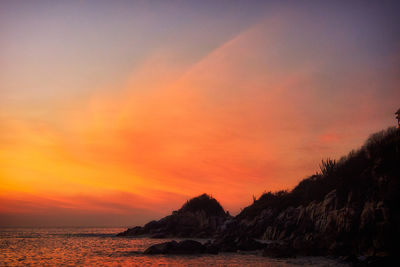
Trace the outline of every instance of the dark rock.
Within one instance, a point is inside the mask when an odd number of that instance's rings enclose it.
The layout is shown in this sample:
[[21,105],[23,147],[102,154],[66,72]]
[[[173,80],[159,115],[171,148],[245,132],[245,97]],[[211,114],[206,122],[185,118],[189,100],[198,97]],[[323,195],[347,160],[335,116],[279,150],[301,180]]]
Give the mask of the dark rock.
[[143,228],[139,226],[135,226],[137,227],[130,228],[123,232],[117,234],[117,236],[138,236],[143,234],[144,232],[143,233]]
[[262,248],[266,247],[266,244],[261,243],[247,236],[243,237],[241,237],[236,240],[236,246],[238,250],[246,251],[250,251],[262,249]]
[[218,254],[220,250],[219,248],[210,241],[208,241],[204,244],[205,248],[205,253],[212,254]]
[[259,250],[265,247],[267,245],[257,241],[250,237],[246,236],[239,236],[234,233],[232,233],[224,236],[220,236],[214,240],[215,241],[211,244],[216,247],[221,251],[224,252],[235,252],[239,250],[242,251],[250,251]]
[[165,233],[157,233],[150,236],[150,237],[155,239],[159,239],[166,238],[167,237]]
[[200,243],[200,242],[192,240],[186,240],[179,242],[178,245],[176,252],[176,254],[191,254],[204,253],[205,249],[205,246]]
[[237,236],[234,234],[228,234],[226,235],[221,237],[221,236],[214,240],[213,245],[213,246],[218,247],[221,252],[236,252],[237,250],[237,246],[236,242]]
[[178,242],[174,241],[169,241],[171,242],[166,242],[153,245],[148,248],[144,251],[144,254],[166,254],[169,252],[174,250],[178,246]]
[[206,247],[199,242],[192,240],[186,240],[179,242],[179,243],[175,241],[166,242],[158,244],[151,246],[144,251],[144,254],[193,254],[208,253]]
[[291,246],[287,244],[277,243],[271,243],[267,245],[267,246],[263,251],[262,255],[266,257],[277,258],[285,258],[296,257],[296,253],[295,249]]

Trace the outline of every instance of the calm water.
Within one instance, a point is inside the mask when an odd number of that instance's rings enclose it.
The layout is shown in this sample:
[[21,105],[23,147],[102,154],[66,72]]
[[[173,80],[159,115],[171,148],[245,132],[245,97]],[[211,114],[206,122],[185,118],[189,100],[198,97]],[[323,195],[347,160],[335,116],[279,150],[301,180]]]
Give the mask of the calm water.
[[229,253],[224,253],[217,255],[171,256],[147,256],[139,254],[149,246],[156,243],[167,241],[166,239],[129,238],[115,237],[116,233],[121,232],[124,228],[30,228],[10,229],[0,229],[0,266],[11,266],[34,265],[47,266],[62,265],[82,266],[103,265],[155,266],[300,266],[346,266],[328,258],[310,257],[281,260],[267,258],[256,255]]

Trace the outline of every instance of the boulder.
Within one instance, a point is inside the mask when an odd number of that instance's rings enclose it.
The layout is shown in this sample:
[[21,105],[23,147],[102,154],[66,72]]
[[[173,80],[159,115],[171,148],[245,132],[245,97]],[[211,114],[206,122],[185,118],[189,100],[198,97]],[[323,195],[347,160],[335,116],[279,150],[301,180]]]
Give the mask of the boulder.
[[282,243],[274,242],[276,243],[271,243],[266,246],[263,251],[262,255],[266,257],[277,258],[285,258],[296,257],[296,252],[294,248],[290,245],[286,243]]
[[234,234],[230,233],[223,236],[218,236],[220,237],[216,238],[212,244],[220,250],[218,251],[225,252],[235,252],[237,251],[236,240],[237,236]]
[[148,248],[144,251],[144,254],[166,254],[171,251],[175,250],[178,245],[178,242],[174,241],[168,241],[170,242],[165,242],[153,245]]
[[143,228],[139,226],[135,226],[137,227],[130,228],[123,232],[117,234],[117,236],[138,236],[143,234]]
[[218,254],[220,250],[217,246],[212,243],[214,242],[208,241],[203,245],[205,246],[205,250],[204,252],[208,254]]
[[209,250],[206,249],[206,246],[203,245],[199,242],[192,240],[185,240],[180,242],[172,241],[156,244],[151,246],[144,251],[144,254],[151,254],[149,255],[156,254],[193,254],[208,253]]
[[236,240],[236,246],[238,250],[245,251],[252,251],[261,249],[267,246],[265,245],[267,244],[261,243],[247,236],[243,236],[245,237],[241,237]]
[[216,247],[221,251],[226,252],[235,252],[239,250],[242,251],[250,251],[259,250],[265,247],[267,245],[266,244],[259,242],[252,238],[248,236],[239,236],[234,233],[231,233],[231,234],[224,235],[226,236],[216,238],[212,244]]

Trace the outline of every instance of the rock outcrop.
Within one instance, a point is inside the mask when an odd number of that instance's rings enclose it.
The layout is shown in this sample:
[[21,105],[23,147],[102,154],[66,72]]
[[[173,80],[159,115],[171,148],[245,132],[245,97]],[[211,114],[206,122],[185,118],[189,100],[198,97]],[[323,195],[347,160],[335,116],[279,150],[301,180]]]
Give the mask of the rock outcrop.
[[142,227],[138,226],[127,230],[117,235],[120,236],[137,236],[146,235],[155,238],[180,237],[197,238],[208,238],[213,237],[226,220],[230,219],[231,217],[221,206],[215,199],[206,194],[204,194],[190,200],[182,206],[182,208],[165,217],[158,221],[151,221]]
[[140,235],[147,234],[154,237],[214,237],[214,240],[201,246],[192,242],[180,244],[171,242],[157,245],[149,248],[147,253],[188,253],[188,249],[200,254],[199,251],[228,252],[255,250],[263,250],[263,255],[271,257],[290,257],[298,255],[328,255],[343,256],[347,259],[360,260],[367,264],[379,264],[387,262],[399,252],[397,243],[400,237],[400,129],[391,128],[386,131],[373,135],[362,148],[337,161],[327,160],[322,162],[321,172],[301,181],[292,191],[269,192],[264,194],[251,205],[243,209],[241,213],[234,218],[225,212],[218,202],[207,195],[202,195],[187,202],[181,209],[158,221],[151,222],[142,227],[131,228],[119,235]]
[[400,225],[400,130],[392,128],[384,132],[373,135],[361,149],[351,153],[337,162],[328,160],[321,167],[321,173],[312,176],[304,180],[290,192],[266,193],[234,218],[226,222],[218,234],[214,243],[223,250],[234,251],[238,249],[235,241],[244,236],[251,238],[262,239],[271,242],[264,249],[264,255],[288,256],[293,255],[350,255],[354,257],[383,258],[397,253]]

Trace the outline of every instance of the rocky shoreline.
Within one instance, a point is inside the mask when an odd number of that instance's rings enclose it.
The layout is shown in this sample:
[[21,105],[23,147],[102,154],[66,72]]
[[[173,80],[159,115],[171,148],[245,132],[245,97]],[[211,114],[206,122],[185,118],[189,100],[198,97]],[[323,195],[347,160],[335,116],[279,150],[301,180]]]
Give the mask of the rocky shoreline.
[[146,250],[144,254],[175,254],[208,253],[247,251],[259,251],[262,255],[270,257],[321,256],[332,256],[344,259],[355,264],[384,265],[398,252],[397,245],[400,227],[400,129],[390,128],[389,129],[371,136],[362,148],[349,154],[338,161],[327,160],[322,162],[321,172],[301,181],[293,190],[264,194],[251,205],[243,209],[241,213],[234,217],[230,216],[214,198],[205,194],[188,201],[181,209],[158,221],[153,221],[142,227],[131,228],[117,236],[137,236],[146,235],[159,238],[209,238],[213,240],[204,244],[191,240],[177,242],[173,241],[154,245]]
[[[280,259],[285,258],[294,258],[310,256],[316,256],[314,255],[305,255],[295,249],[288,244],[276,242],[267,243],[259,242],[255,240],[250,241],[253,246],[238,247],[238,250],[229,252],[223,251],[212,242],[210,241],[203,244],[198,241],[188,239],[178,242],[174,240],[153,245],[149,247],[143,252],[139,253],[146,255],[192,255],[211,254],[215,255],[221,253],[232,253],[260,255],[261,256]],[[389,257],[369,256],[328,256],[328,257],[342,263],[346,263],[355,266],[393,266],[394,258]]]

